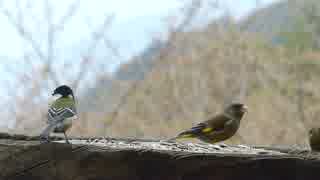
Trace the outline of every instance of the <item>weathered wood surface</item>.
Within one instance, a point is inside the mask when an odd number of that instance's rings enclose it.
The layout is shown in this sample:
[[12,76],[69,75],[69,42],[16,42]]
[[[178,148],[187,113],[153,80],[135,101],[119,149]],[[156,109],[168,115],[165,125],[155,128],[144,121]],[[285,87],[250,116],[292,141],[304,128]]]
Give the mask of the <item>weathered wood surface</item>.
[[55,142],[41,144],[38,140],[38,137],[16,136],[4,134],[0,134],[0,179],[9,180],[112,180],[187,180],[191,179],[200,180],[212,179],[217,180],[293,180],[320,179],[320,155],[305,150],[278,148],[271,148],[239,146],[214,145],[202,144],[169,142],[152,140],[117,139],[107,138],[75,139],[71,140],[72,145],[66,144],[57,137]]

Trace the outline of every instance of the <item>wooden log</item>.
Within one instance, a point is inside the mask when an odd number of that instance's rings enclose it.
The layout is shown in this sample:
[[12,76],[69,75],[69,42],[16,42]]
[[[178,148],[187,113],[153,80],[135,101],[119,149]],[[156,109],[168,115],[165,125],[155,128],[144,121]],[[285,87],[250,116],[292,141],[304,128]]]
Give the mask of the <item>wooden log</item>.
[[55,142],[45,143],[40,143],[37,137],[32,137],[17,135],[0,134],[0,179],[9,180],[130,180],[189,180],[193,179],[198,180],[214,179],[215,180],[271,180],[291,180],[320,179],[320,157],[318,153],[312,152],[307,150],[264,147],[232,146],[221,144],[214,145],[204,144],[170,142],[155,140],[99,138],[72,138],[71,144],[65,144],[61,138],[54,137]]

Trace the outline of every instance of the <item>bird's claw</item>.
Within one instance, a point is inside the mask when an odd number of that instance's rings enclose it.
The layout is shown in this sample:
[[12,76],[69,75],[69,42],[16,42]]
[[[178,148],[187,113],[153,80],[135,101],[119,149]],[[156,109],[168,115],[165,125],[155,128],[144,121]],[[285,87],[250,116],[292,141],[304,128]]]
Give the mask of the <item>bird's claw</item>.
[[40,136],[40,142],[43,143],[49,143],[50,141],[49,137],[45,136]]

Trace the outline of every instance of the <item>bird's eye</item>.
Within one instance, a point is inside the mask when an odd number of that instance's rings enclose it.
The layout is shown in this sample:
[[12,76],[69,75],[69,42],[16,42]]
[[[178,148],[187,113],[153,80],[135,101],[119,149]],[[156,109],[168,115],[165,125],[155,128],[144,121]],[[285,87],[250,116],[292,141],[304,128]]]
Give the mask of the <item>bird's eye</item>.
[[309,130],[309,135],[312,135],[313,134],[313,130]]

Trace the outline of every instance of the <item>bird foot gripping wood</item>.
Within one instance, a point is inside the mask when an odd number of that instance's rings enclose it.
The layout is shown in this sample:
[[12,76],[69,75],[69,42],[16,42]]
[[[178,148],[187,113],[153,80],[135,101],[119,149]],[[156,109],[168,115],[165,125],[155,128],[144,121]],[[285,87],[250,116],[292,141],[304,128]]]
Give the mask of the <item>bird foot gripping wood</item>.
[[40,141],[43,145],[43,143],[47,143],[51,142],[50,137],[48,136],[40,136]]

